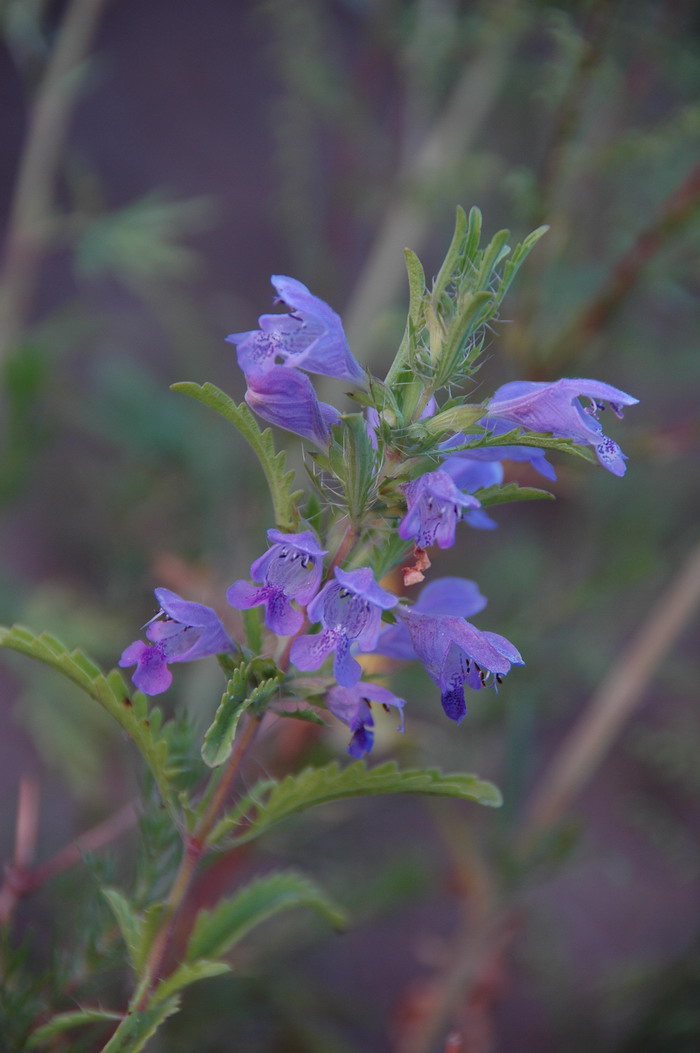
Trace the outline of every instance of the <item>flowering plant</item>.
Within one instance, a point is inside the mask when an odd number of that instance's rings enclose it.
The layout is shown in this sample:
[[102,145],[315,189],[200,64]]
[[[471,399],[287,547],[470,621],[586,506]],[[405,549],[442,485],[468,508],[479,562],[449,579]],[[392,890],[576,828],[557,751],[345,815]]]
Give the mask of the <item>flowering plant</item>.
[[[238,405],[212,384],[180,383],[173,387],[212,408],[232,423],[257,453],[270,490],[274,523],[267,532],[268,547],[242,576],[220,590],[229,602],[216,610],[157,587],[158,612],[118,661],[122,668],[133,668],[134,694],[116,669],[106,677],[90,660],[22,627],[1,630],[0,643],[52,665],[74,681],[117,720],[140,752],[151,778],[146,794],[167,810],[180,841],[180,859],[167,889],[103,889],[128,951],[135,984],[126,1010],[87,1008],[60,1014],[34,1031],[35,1045],[77,1025],[115,1021],[106,1053],[140,1051],[165,1019],[177,1010],[185,986],[228,969],[227,954],[240,938],[263,920],[294,905],[310,906],[337,925],[343,914],[326,893],[299,872],[269,873],[208,910],[196,912],[177,962],[172,951],[176,923],[201,862],[257,838],[275,822],[325,801],[366,794],[416,792],[499,805],[499,790],[473,775],[366,765],[380,711],[395,709],[410,728],[411,700],[397,697],[385,683],[386,666],[366,655],[420,663],[438,689],[445,717],[459,723],[466,716],[468,692],[497,687],[522,658],[515,644],[496,632],[470,623],[486,603],[475,582],[461,578],[431,579],[415,599],[409,591],[431,568],[427,548],[455,546],[461,525],[490,529],[498,525],[486,510],[505,502],[552,497],[547,491],[504,482],[503,461],[528,462],[546,478],[555,478],[548,451],[568,452],[623,476],[626,458],[615,441],[604,435],[598,417],[607,401],[617,416],[638,400],[598,380],[514,381],[479,403],[466,400],[485,340],[515,274],[545,229],[535,231],[511,252],[504,230],[480,248],[481,214],[459,210],[449,253],[429,289],[418,257],[407,251],[410,303],[403,339],[384,380],[363,369],[350,351],[339,316],[297,279],[272,276],[283,312],[261,315],[257,329],[230,335],[247,384],[245,402]],[[265,779],[231,801],[243,757],[274,718],[325,723],[336,718],[351,731],[347,750],[356,763],[312,768],[278,781]],[[224,693],[200,744],[175,718],[165,721],[147,698],[168,691],[176,664],[216,657],[221,669]],[[269,429],[261,431],[254,416],[308,440],[309,495],[297,490]],[[352,386],[350,413],[319,400],[309,373],[339,379]]]

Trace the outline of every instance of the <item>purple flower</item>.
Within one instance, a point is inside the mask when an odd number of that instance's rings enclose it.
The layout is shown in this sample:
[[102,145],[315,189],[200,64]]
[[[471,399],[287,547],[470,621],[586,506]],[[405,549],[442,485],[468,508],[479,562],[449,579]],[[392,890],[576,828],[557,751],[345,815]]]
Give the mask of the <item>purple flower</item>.
[[381,620],[381,612],[397,605],[399,599],[378,585],[370,568],[363,568],[346,572],[336,567],[334,581],[329,581],[308,606],[307,615],[311,623],[320,621],[323,630],[315,635],[306,634],[293,642],[290,653],[291,661],[300,669],[305,671],[318,669],[330,653],[334,652],[334,674],[339,684],[350,688],[360,679],[362,669],[350,654],[351,645],[356,641],[362,650],[371,651],[377,642]]
[[423,475],[404,486],[408,509],[398,528],[399,537],[405,540],[413,539],[418,547],[424,549],[436,543],[443,549],[452,546],[455,541],[456,525],[463,516],[464,509],[477,509],[481,506],[477,499],[460,491],[448,473],[441,469]]
[[494,686],[508,673],[512,664],[524,664],[518,650],[505,638],[495,633],[481,631],[463,618],[423,613],[402,605],[396,612],[406,623],[414,651],[431,678],[440,687],[442,706],[447,716],[459,723],[466,714],[464,683],[476,691],[486,685],[490,674],[494,675]]
[[279,301],[291,308],[290,314],[264,315],[259,318],[259,330],[230,334],[226,339],[237,345],[238,364],[248,377],[263,374],[280,364],[314,373],[337,377],[361,384],[364,380],[364,373],[349,349],[340,317],[324,301],[315,296],[297,279],[273,274],[271,281],[278,293]]
[[[431,582],[422,589],[412,611],[423,614],[450,616],[467,619],[482,610],[488,602],[474,581],[459,577],[444,577]],[[418,657],[412,643],[405,620],[399,620],[393,625],[383,625],[374,652],[392,658],[412,661]]]
[[[553,383],[518,381],[505,384],[497,390],[488,407],[488,416],[503,419],[533,431],[548,432],[557,437],[569,438],[578,443],[592,446],[601,465],[617,476],[624,476],[626,458],[617,443],[604,435],[597,414],[604,409],[606,400],[616,415],[621,418],[623,406],[636,404],[638,400],[607,384],[589,379],[562,379]],[[581,396],[588,398],[591,404],[584,407],[579,400]]]
[[274,365],[265,374],[247,376],[248,388],[245,398],[250,408],[266,421],[308,439],[322,448],[327,447],[330,440],[330,428],[340,421],[340,415],[335,408],[325,403],[319,402],[309,378],[293,369]]
[[351,687],[337,686],[331,689],[327,697],[327,705],[329,710],[351,729],[353,733],[348,747],[348,753],[355,758],[360,758],[371,751],[374,739],[374,720],[370,703],[375,702],[380,704],[388,711],[389,705],[398,708],[400,712],[400,724],[398,730],[404,731],[403,707],[407,703],[387,689],[377,684],[369,682],[360,682]]
[[147,695],[156,695],[166,690],[172,682],[172,675],[168,667],[170,663],[189,661],[233,650],[234,646],[214,610],[201,604],[184,600],[172,591],[164,588],[156,588],[155,595],[160,607],[159,613],[147,624],[146,635],[151,644],[138,640],[129,645],[122,654],[119,663],[119,667],[138,666],[131,677],[135,685]]
[[301,629],[304,619],[302,612],[294,609],[291,604],[292,598],[304,607],[317,592],[320,584],[323,566],[323,557],[328,553],[319,546],[316,536],[310,531],[293,534],[285,534],[275,529],[267,531],[267,538],[273,544],[265,554],[251,564],[250,573],[252,580],[261,584],[257,587],[244,580],[236,581],[227,591],[228,602],[235,608],[246,609],[265,604],[265,624],[273,632],[281,636],[293,635]]

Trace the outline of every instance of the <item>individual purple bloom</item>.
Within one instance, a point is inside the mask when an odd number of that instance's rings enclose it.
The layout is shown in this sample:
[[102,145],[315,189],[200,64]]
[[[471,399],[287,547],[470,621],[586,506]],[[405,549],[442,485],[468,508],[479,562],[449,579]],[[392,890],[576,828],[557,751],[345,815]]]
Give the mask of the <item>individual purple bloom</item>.
[[293,635],[301,629],[304,619],[302,612],[292,607],[291,600],[295,600],[304,607],[317,592],[320,584],[326,550],[321,549],[315,535],[310,531],[293,534],[285,534],[275,529],[267,530],[267,536],[272,545],[266,553],[251,564],[250,573],[252,580],[261,584],[256,586],[245,580],[235,581],[226,593],[229,604],[237,609],[246,609],[265,604],[265,625],[273,632],[281,636]]
[[[552,433],[556,437],[568,438],[578,443],[592,446],[601,465],[617,476],[624,476],[626,458],[617,443],[605,436],[597,417],[607,401],[616,415],[621,418],[623,406],[636,404],[638,400],[605,383],[589,379],[562,379],[553,383],[520,381],[508,383],[498,389],[488,406],[488,417],[500,418],[533,431]],[[589,398],[590,404],[584,407],[579,401],[581,397]]]
[[481,505],[476,498],[460,491],[448,473],[440,469],[426,474],[404,485],[408,509],[398,528],[399,537],[405,540],[413,540],[418,547],[424,549],[436,543],[443,549],[452,546],[455,541],[456,526],[465,509],[478,509]]
[[248,389],[245,398],[250,408],[266,421],[308,439],[322,448],[327,447],[330,440],[330,428],[340,422],[340,415],[334,407],[319,401],[309,378],[296,370],[274,365],[265,374],[247,376]]
[[119,666],[124,668],[136,664],[137,668],[132,677],[134,684],[147,695],[155,695],[164,692],[172,683],[172,675],[168,667],[170,663],[189,661],[233,650],[234,645],[214,610],[201,604],[184,600],[172,591],[164,588],[156,588],[155,595],[160,607],[159,613],[147,624],[146,635],[150,643],[138,640],[129,645],[121,655]]
[[[432,581],[422,589],[412,609],[416,613],[431,615],[452,616],[458,618],[468,618],[480,612],[488,602],[479,589],[475,582],[465,578],[449,576]],[[382,627],[374,652],[392,658],[406,660],[413,660],[417,658],[405,620],[399,619],[395,624]]]
[[315,296],[297,279],[273,274],[271,281],[278,293],[279,301],[291,308],[290,314],[264,315],[259,318],[259,330],[230,334],[226,339],[237,345],[238,364],[248,377],[265,373],[280,364],[314,373],[345,379],[355,383],[364,383],[364,372],[350,351],[340,318],[324,301]]
[[335,581],[329,581],[308,606],[307,613],[310,622],[321,622],[322,631],[314,635],[308,634],[295,639],[290,652],[291,661],[302,671],[318,669],[329,654],[334,653],[334,674],[339,684],[350,688],[359,680],[362,670],[350,653],[351,645],[356,641],[361,650],[369,651],[373,649],[377,641],[381,620],[381,612],[397,605],[398,598],[377,585],[370,567],[347,571],[335,568]]
[[505,638],[495,633],[481,631],[462,618],[423,613],[402,605],[396,612],[406,623],[414,650],[430,677],[440,687],[442,706],[447,716],[459,723],[466,714],[464,683],[476,691],[486,685],[490,674],[494,675],[494,686],[508,673],[512,664],[523,664],[523,660],[515,647]]
[[375,702],[381,704],[386,710],[390,706],[398,707],[400,714],[399,731],[404,732],[404,721],[403,708],[406,704],[405,700],[396,696],[386,688],[372,682],[360,682],[351,687],[335,686],[329,691],[326,702],[329,710],[353,731],[347,752],[352,756],[359,759],[371,750],[374,739],[374,720],[370,703]]

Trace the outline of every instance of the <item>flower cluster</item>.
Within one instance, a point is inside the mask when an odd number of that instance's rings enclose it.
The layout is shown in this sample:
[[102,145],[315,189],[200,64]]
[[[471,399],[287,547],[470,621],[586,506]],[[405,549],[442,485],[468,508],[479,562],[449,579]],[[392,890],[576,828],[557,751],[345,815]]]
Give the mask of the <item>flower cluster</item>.
[[[637,400],[602,381],[565,378],[553,383],[518,381],[501,386],[492,398],[464,416],[466,430],[446,432],[440,424],[453,410],[441,413],[428,380],[424,392],[408,367],[399,382],[417,397],[392,392],[388,377],[382,396],[373,402],[373,382],[351,354],[339,316],[295,278],[272,276],[272,283],[287,313],[261,315],[258,329],[229,335],[247,383],[247,405],[264,420],[306,438],[318,448],[313,461],[337,483],[324,517],[317,513],[312,522],[296,509],[299,530],[268,529],[269,548],[250,565],[249,579],[235,580],[226,593],[229,606],[240,611],[260,608],[267,631],[266,654],[279,663],[281,694],[310,672],[332,665],[332,679],[319,673],[309,704],[323,705],[352,731],[348,753],[361,758],[372,748],[375,724],[372,706],[398,709],[402,731],[406,701],[366,676],[362,655],[420,662],[440,692],[443,711],[456,723],[466,714],[465,689],[497,688],[511,668],[523,661],[516,647],[502,635],[477,628],[469,619],[487,604],[474,581],[448,576],[428,582],[413,604],[385,586],[383,575],[417,552],[419,569],[404,580],[421,580],[430,563],[424,550],[454,546],[460,521],[485,530],[497,526],[485,509],[505,479],[505,462],[525,462],[549,481],[557,477],[539,442],[565,439],[593,450],[601,465],[618,477],[625,473],[625,456],[616,442],[604,435],[598,416],[608,402],[616,416]],[[121,666],[136,665],[133,682],[147,694],[159,694],[171,684],[170,664],[228,652],[228,664],[241,660],[246,648],[231,639],[214,609],[186,601],[163,588],[155,590],[160,611],[146,627],[147,641],[133,642],[121,655]],[[308,373],[344,379],[360,390],[366,413],[345,444],[330,429],[348,422],[337,409],[318,400]],[[347,494],[346,508],[338,510],[338,488]],[[383,548],[398,555],[385,559]]]

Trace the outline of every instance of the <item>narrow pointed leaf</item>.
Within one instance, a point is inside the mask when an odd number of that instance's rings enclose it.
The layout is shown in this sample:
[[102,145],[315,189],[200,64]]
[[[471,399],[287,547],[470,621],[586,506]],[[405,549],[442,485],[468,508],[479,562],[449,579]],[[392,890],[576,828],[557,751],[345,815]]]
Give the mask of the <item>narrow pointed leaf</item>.
[[231,967],[228,963],[204,960],[200,960],[195,962],[182,964],[169,976],[159,984],[152,997],[152,1003],[156,1004],[170,997],[177,992],[197,981],[221,975],[230,971]]
[[530,500],[554,500],[554,495],[548,491],[537,488],[519,486],[517,483],[510,483],[504,486],[495,485],[475,491],[474,496],[478,498],[483,507],[512,502]]
[[368,769],[362,760],[342,768],[335,762],[321,768],[309,768],[296,775],[291,775],[279,782],[266,780],[264,789],[255,788],[238,803],[234,814],[223,818],[212,833],[212,841],[228,836],[240,826],[241,830],[232,840],[237,844],[252,840],[278,822],[293,814],[323,803],[366,795],[409,793],[453,797],[498,808],[503,801],[496,786],[471,774],[444,774],[435,769],[416,769],[401,771],[394,761]]
[[115,888],[103,888],[102,893],[112,909],[128,952],[129,960],[135,972],[139,970],[139,953],[142,941],[142,920],[133,909],[131,905],[124,895]]
[[165,803],[171,808],[173,800],[170,782],[171,774],[167,741],[155,733],[160,725],[160,712],[156,709],[149,712],[147,700],[140,692],[130,693],[123,678],[118,670],[113,670],[105,677],[94,663],[79,651],[68,652],[64,645],[48,634],[36,635],[25,626],[14,626],[10,628],[0,627],[0,646],[22,653],[52,667],[71,680],[96,701],[116,720],[138,748],[151,771]]
[[215,385],[208,383],[201,385],[191,382],[180,382],[171,386],[173,390],[191,396],[216,411],[233,424],[248,442],[258,457],[269,485],[277,528],[291,532],[299,522],[297,502],[302,495],[300,491],[291,492],[295,473],[287,469],[285,451],[276,452],[270,428],[261,431],[253,414],[245,403],[237,404]]
[[195,961],[201,958],[215,958],[225,954],[253,928],[282,911],[295,907],[310,907],[336,927],[343,927],[344,915],[328,896],[312,881],[300,873],[290,871],[273,873],[253,882],[230,899],[221,901],[212,911],[201,911],[196,920],[186,955],[187,961]]
[[89,1024],[111,1022],[124,1019],[124,1014],[97,1008],[85,1008],[57,1014],[50,1021],[33,1032],[29,1037],[27,1043],[28,1048],[35,1048],[71,1029]]
[[101,1053],[140,1053],[164,1021],[179,1009],[179,998],[175,996],[166,1000],[153,1003],[144,1011],[134,1011],[124,1018],[110,1040],[103,1048]]

